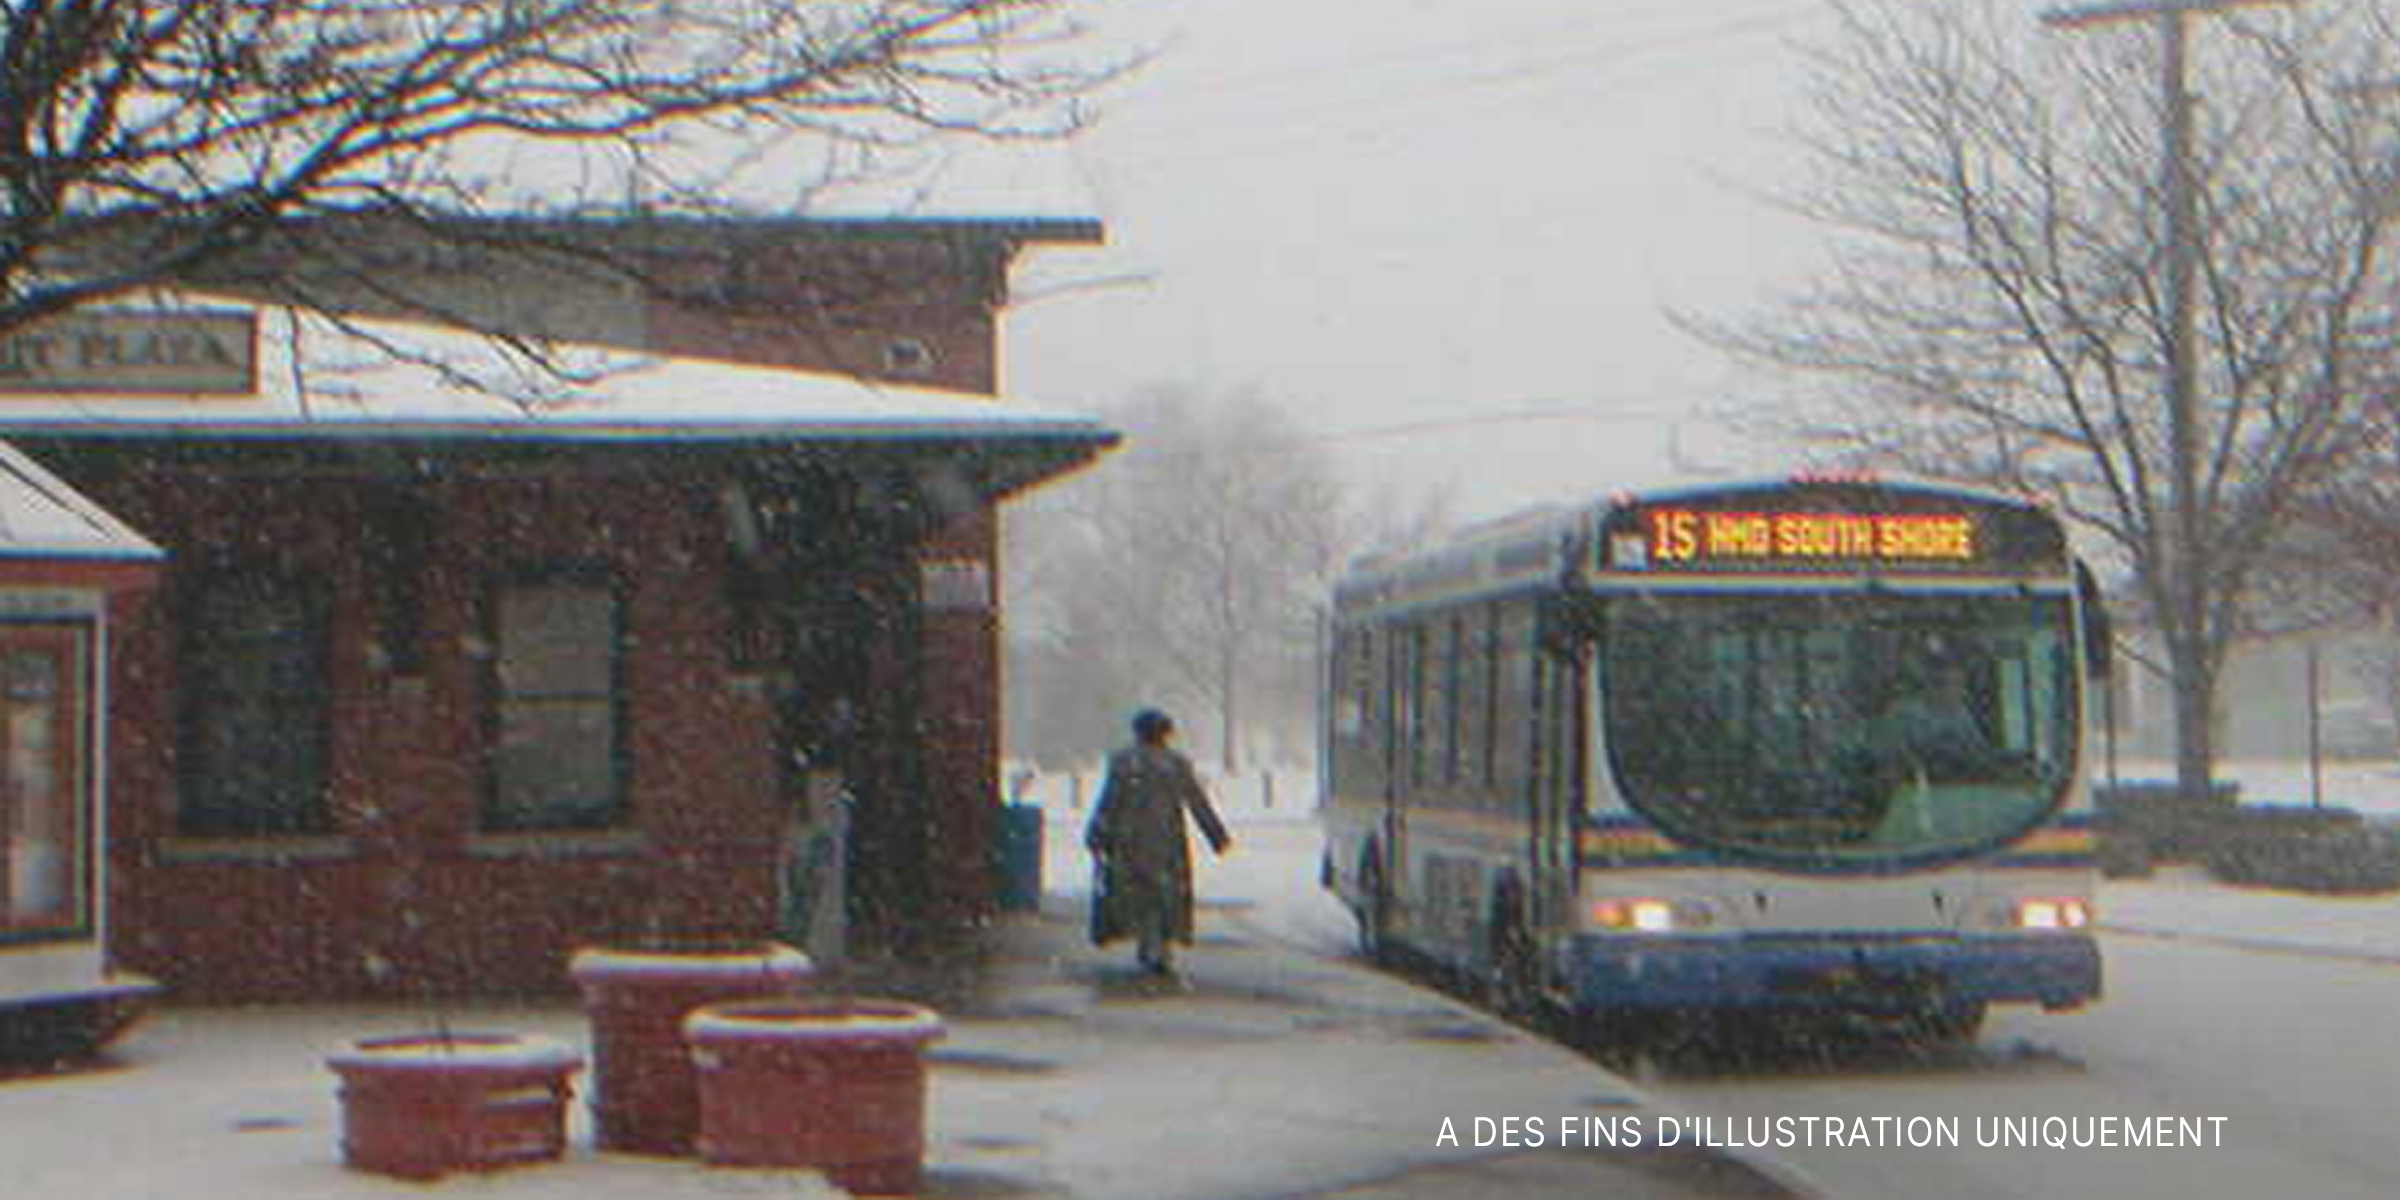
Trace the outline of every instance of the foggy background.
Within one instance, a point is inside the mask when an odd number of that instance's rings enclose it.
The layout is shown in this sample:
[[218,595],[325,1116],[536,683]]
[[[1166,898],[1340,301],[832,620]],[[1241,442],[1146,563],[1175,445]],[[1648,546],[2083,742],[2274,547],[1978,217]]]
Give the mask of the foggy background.
[[1822,7],[1810,1],[1693,6],[1650,0],[1595,5],[1571,0],[1200,0],[1100,12],[1109,41],[1158,50],[1142,72],[1098,99],[1098,125],[1062,150],[1062,172],[1109,229],[1105,249],[1044,252],[1022,268],[1007,331],[1007,388],[1019,396],[1109,405],[1152,383],[1216,393],[1254,388],[1331,447],[1346,482],[1454,490],[1463,515],[1485,515],[1726,465],[1737,447],[1715,415],[1731,382],[1719,359],[1669,327],[1664,309],[1740,305],[1814,261],[1810,231],[1760,197],[1796,169],[1780,133],[1800,73],[1789,39],[1821,25]]

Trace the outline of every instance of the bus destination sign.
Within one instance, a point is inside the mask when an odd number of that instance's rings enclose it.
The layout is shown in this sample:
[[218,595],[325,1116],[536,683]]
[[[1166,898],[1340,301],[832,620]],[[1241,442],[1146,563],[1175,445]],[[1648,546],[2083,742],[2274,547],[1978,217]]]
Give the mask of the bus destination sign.
[[1607,543],[1608,567],[1621,570],[1814,570],[1885,566],[1901,569],[1958,569],[1974,565],[1986,553],[1984,530],[1976,512],[1927,512],[1788,510],[1716,510],[1659,505],[1640,510],[1636,520],[1618,522]]

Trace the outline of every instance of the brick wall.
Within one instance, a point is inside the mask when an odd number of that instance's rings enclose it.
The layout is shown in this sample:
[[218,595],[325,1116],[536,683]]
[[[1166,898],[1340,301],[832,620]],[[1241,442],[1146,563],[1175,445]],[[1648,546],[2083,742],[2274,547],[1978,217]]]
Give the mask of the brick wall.
[[[78,480],[100,501],[167,548],[173,561],[158,602],[128,617],[116,659],[115,912],[119,958],[193,996],[228,998],[555,990],[572,945],[636,930],[664,911],[683,932],[762,932],[773,925],[779,829],[788,811],[777,695],[726,668],[723,557],[712,480],[586,478],[564,470],[551,479],[427,484],[441,528],[407,603],[421,604],[422,670],[395,669],[382,612],[397,601],[373,544],[373,504],[364,483],[192,470]],[[822,370],[988,395],[997,389],[996,311],[1014,244],[980,236],[747,236],[734,227],[727,242],[657,249],[639,294],[621,277],[515,263],[503,277],[478,264],[398,255],[391,269],[432,294],[448,288],[480,318],[566,337],[693,357]],[[243,548],[295,557],[333,586],[332,836],[300,843],[207,845],[176,837],[175,577],[216,554]],[[538,850],[477,839],[473,822],[483,798],[484,668],[474,651],[489,576],[516,563],[603,558],[631,585],[628,726],[637,845]],[[933,610],[886,623],[900,640],[874,649],[875,694],[908,697],[869,728],[881,742],[856,763],[864,860],[853,863],[864,936],[908,953],[945,940],[991,913],[999,778],[999,621],[992,607]],[[950,523],[916,551],[919,560],[996,564],[995,512],[987,505]]]
[[990,394],[997,385],[995,303],[1002,285],[1003,255],[989,244],[929,239],[863,238],[770,243],[658,256],[648,272],[659,283],[647,309],[647,347],[661,353],[840,373],[934,388]]
[[[191,997],[222,999],[558,991],[573,947],[641,931],[764,936],[774,928],[777,865],[787,812],[769,692],[727,670],[721,534],[704,483],[672,478],[457,480],[431,486],[441,516],[420,582],[422,669],[394,672],[379,613],[385,597],[358,485],[338,481],[140,472],[91,487],[97,498],[169,548],[177,565],[154,603],[123,614],[115,655],[112,848],[117,959]],[[177,835],[176,574],[224,553],[272,553],[327,580],[332,590],[330,829],[325,837],[197,841]],[[630,739],[629,822],[623,836],[490,838],[479,834],[487,708],[485,597],[492,582],[519,566],[550,562],[605,563],[624,584],[624,735]]]

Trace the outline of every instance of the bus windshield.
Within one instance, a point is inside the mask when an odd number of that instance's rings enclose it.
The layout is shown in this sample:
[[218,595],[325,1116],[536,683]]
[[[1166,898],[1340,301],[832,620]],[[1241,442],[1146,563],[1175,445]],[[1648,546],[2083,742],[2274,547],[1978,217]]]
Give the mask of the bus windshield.
[[2062,800],[2074,766],[2079,710],[2068,602],[2062,597],[1841,593],[1721,595],[1649,594],[1610,602],[1602,644],[1605,738],[1618,790],[1635,810],[1686,844],[1808,869],[1874,869],[1959,858],[2030,832]]

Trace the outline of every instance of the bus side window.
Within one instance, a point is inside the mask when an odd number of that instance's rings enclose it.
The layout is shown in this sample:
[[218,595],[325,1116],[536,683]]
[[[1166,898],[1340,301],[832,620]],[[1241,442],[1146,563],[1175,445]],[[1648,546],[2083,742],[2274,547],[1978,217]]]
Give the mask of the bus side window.
[[1477,693],[1479,702],[1476,717],[1478,733],[1475,743],[1478,754],[1473,767],[1475,782],[1488,807],[1505,808],[1505,796],[1501,791],[1498,770],[1500,746],[1500,714],[1505,702],[1502,695],[1503,679],[1501,667],[1501,606],[1497,603],[1483,605],[1475,614]]
[[1495,648],[1497,689],[1492,737],[1496,750],[1494,786],[1503,808],[1513,811],[1522,807],[1530,782],[1534,732],[1529,718],[1535,703],[1536,630],[1531,602],[1521,600],[1503,601],[1498,613]]
[[1400,793],[1419,798],[1433,781],[1433,727],[1430,723],[1430,673],[1430,637],[1422,621],[1399,630],[1399,700],[1405,713],[1399,721],[1399,761],[1404,771]]
[[1441,724],[1438,778],[1447,799],[1454,803],[1462,769],[1465,706],[1462,690],[1467,675],[1465,669],[1466,641],[1464,615],[1455,613],[1442,624],[1440,639],[1442,648],[1440,667]]
[[1378,728],[1375,707],[1375,681],[1372,628],[1363,626],[1340,630],[1334,635],[1333,674],[1329,682],[1333,698],[1328,731],[1332,752],[1328,765],[1333,775],[1328,781],[1335,793],[1360,793],[1378,783],[1373,761]]

